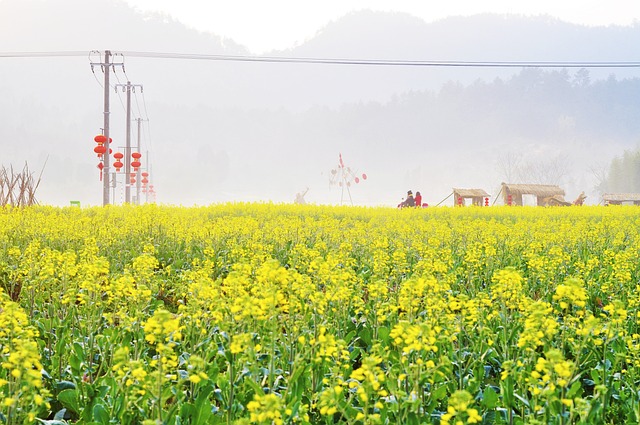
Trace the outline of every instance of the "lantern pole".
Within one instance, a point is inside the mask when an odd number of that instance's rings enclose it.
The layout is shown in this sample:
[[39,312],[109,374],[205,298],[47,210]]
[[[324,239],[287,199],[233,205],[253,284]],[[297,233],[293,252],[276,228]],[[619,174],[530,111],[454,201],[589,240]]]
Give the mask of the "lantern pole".
[[122,86],[124,92],[125,90],[127,95],[126,106],[126,134],[125,157],[125,203],[131,203],[131,153],[132,155],[131,146],[131,92],[135,91],[135,87],[140,87],[142,90],[142,85],[137,84],[133,84],[129,81],[125,84],[115,84],[116,90]]
[[105,144],[107,148],[103,158],[104,170],[103,193],[103,206],[109,205],[110,201],[109,193],[110,189],[110,155],[109,151],[110,147],[110,139],[109,128],[110,122],[109,118],[110,114],[109,107],[109,100],[110,88],[109,81],[110,61],[111,51],[105,49],[104,70],[104,75],[105,79],[104,88],[104,134],[106,138]]
[[94,63],[90,63],[93,72],[94,66],[100,66],[104,73],[104,124],[103,133],[106,138],[105,147],[106,145],[106,151],[103,156],[103,206],[110,204],[110,196],[111,180],[112,176],[110,174],[110,150],[111,146],[110,129],[110,77],[110,72],[113,67],[115,73],[115,65],[124,67],[124,62],[117,63],[111,61],[112,53],[110,50],[104,50],[104,62]]
[[[141,175],[141,167],[139,167],[136,176],[136,204],[140,206]],[[142,118],[137,118],[137,152],[141,152],[141,126]],[[148,155],[147,160],[148,162]]]
[[131,145],[130,141],[131,137],[131,130],[130,126],[131,122],[131,83],[128,81],[126,85],[127,100],[126,109],[126,136],[125,159],[125,202],[130,204],[131,200],[131,195],[130,191],[131,183]]

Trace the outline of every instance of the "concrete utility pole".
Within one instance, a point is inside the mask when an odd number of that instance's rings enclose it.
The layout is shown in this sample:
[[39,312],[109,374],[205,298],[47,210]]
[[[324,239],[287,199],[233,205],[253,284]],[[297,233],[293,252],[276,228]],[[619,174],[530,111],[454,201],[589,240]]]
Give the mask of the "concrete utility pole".
[[110,61],[112,54],[110,50],[104,50],[104,62],[90,63],[92,70],[94,66],[100,66],[104,73],[104,129],[103,129],[106,140],[105,144],[107,149],[103,157],[103,171],[104,175],[103,184],[103,206],[109,205],[110,201],[110,156],[110,152],[109,151],[111,147],[110,138],[110,112],[109,108],[110,102],[109,96],[110,92],[110,70],[113,69],[115,73],[115,64],[124,67],[124,63],[114,63]]
[[[142,85],[131,84],[128,80],[127,84],[116,84],[116,91],[120,86],[127,93],[126,108],[126,131],[125,160],[125,203],[131,203],[131,150],[131,92],[135,91],[135,87],[140,87],[142,90]],[[138,146],[138,153],[140,148]],[[139,169],[137,173],[139,175]]]
[[[140,205],[141,180],[141,167],[137,170],[136,181],[136,205]],[[141,153],[141,122],[144,120],[141,118],[137,118],[137,151]],[[149,165],[148,153],[147,153],[146,160]]]
[[110,104],[109,99],[109,80],[110,60],[111,52],[107,49],[105,52],[103,68],[104,70],[104,128],[104,134],[106,137],[106,143],[107,149],[103,157],[104,172],[103,191],[103,206],[109,205],[110,201],[109,195],[110,183],[110,145],[111,147],[109,130],[110,120],[110,113],[109,108]]

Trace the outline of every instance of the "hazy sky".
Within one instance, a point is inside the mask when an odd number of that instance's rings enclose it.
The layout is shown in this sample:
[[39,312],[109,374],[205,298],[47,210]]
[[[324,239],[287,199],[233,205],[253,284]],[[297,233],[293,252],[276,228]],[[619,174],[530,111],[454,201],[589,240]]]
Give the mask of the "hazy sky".
[[450,0],[446,1],[424,0],[215,0],[127,0],[128,3],[144,11],[161,11],[190,26],[203,31],[210,31],[230,38],[247,47],[254,53],[261,53],[271,50],[291,47],[304,41],[329,22],[354,10],[367,9],[405,12],[420,17],[429,22],[449,16],[469,15],[487,13],[530,15],[548,15],[568,22],[593,26],[602,25],[629,25],[640,21],[640,0]]

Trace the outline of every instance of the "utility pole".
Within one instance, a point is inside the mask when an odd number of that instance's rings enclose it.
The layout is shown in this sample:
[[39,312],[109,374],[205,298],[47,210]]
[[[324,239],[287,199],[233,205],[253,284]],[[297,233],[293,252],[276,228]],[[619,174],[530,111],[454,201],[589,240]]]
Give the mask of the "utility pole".
[[104,131],[105,133],[107,150],[103,156],[104,171],[103,192],[103,206],[109,205],[110,201],[109,193],[110,187],[110,147],[111,147],[109,130],[110,122],[109,117],[110,119],[109,84],[109,80],[110,60],[111,52],[107,49],[105,52],[103,68],[104,72]]
[[[140,205],[141,180],[141,169],[139,168],[137,172],[136,179],[136,205]],[[137,151],[141,153],[141,122],[144,120],[141,118],[137,118]],[[148,150],[146,158],[147,164],[149,163]]]
[[[126,134],[125,157],[125,203],[131,203],[131,136],[131,92],[135,91],[135,87],[140,87],[142,90],[142,85],[131,84],[128,80],[127,84],[115,84],[116,90],[120,87],[127,93],[126,108]],[[138,151],[139,153],[139,146]]]
[[94,66],[100,66],[104,73],[104,129],[104,135],[106,138],[106,151],[103,157],[103,171],[104,175],[103,184],[103,206],[110,204],[110,159],[111,140],[110,135],[110,111],[109,107],[110,103],[110,87],[109,76],[111,68],[115,73],[115,65],[121,65],[124,69],[124,63],[114,63],[110,61],[112,54],[110,50],[104,50],[104,62],[90,63],[92,71]]

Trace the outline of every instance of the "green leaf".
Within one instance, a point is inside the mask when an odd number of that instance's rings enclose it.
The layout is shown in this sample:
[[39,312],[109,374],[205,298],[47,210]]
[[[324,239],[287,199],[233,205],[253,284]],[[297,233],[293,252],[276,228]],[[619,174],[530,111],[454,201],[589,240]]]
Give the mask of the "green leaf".
[[434,390],[431,394],[431,397],[435,400],[440,400],[446,397],[447,393],[447,391],[446,386],[443,385]]
[[79,414],[80,411],[77,391],[73,389],[65,389],[58,394],[57,398],[60,403],[66,408],[74,413]]
[[76,354],[72,354],[69,359],[69,364],[70,364],[73,375],[79,378],[81,377],[81,372],[82,358],[77,356]]
[[378,338],[383,342],[386,344],[389,344],[389,337],[390,331],[388,327],[381,327],[379,328],[378,329]]
[[483,418],[482,425],[488,425],[495,424],[496,420],[496,414],[495,410],[491,410],[484,413]]
[[212,406],[208,399],[210,393],[213,389],[211,386],[204,391],[201,391],[198,396],[195,402],[193,418],[191,424],[194,425],[206,425],[209,421],[212,414]]
[[76,384],[72,382],[63,380],[64,381],[57,381],[55,385],[57,390],[60,391],[67,389],[76,389]]
[[109,418],[110,420],[109,414],[105,408],[102,404],[96,404],[93,408],[93,416],[96,421],[103,425],[107,425],[109,422]]
[[581,382],[577,380],[572,384],[570,388],[567,392],[565,398],[572,398],[578,394],[578,391],[582,389],[582,387]]
[[261,397],[264,393],[264,391],[261,386],[252,379],[250,377],[247,379],[245,379],[245,383],[249,385],[252,388],[256,395],[261,395]]
[[65,408],[61,409],[57,412],[56,412],[54,416],[54,420],[63,420],[66,412],[67,410],[68,409]]
[[360,339],[365,343],[368,348],[371,344],[372,339],[372,335],[371,328],[365,327],[364,327],[360,330],[359,335]]
[[484,389],[482,403],[487,409],[493,409],[498,405],[499,399],[499,398],[497,394],[494,389],[490,386],[489,386]]

